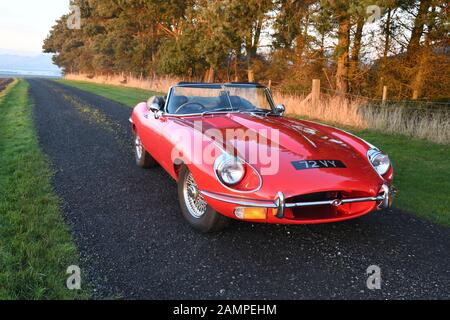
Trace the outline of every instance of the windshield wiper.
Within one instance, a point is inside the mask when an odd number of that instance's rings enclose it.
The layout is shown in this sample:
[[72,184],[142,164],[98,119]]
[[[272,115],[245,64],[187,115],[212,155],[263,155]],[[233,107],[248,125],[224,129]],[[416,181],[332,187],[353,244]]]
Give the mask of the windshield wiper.
[[276,114],[272,111],[267,111],[255,109],[256,110],[241,110],[238,112],[242,113],[253,114],[251,113],[265,114],[263,115],[267,116],[272,114],[274,115]]
[[226,112],[234,112],[234,109],[232,108],[220,108],[222,109],[217,109],[203,112],[202,115],[203,116],[217,113]]

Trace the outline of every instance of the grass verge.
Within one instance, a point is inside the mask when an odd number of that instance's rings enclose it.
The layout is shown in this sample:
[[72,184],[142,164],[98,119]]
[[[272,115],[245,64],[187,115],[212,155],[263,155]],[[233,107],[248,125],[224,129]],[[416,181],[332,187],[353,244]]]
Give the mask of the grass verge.
[[414,139],[401,135],[385,134],[377,132],[367,131],[358,131],[352,130],[355,134],[384,150],[388,153],[394,165],[395,175],[395,185],[400,191],[395,206],[417,215],[430,221],[450,227],[450,198],[447,194],[450,189],[450,163],[449,159],[450,149],[450,145],[445,145],[435,144],[427,141]]
[[67,276],[66,271],[69,266],[78,264],[78,254],[67,227],[62,218],[59,208],[60,204],[52,189],[50,181],[52,175],[45,157],[40,150],[32,122],[30,102],[28,96],[28,84],[23,80],[18,80],[0,95],[0,239],[0,300],[5,299],[80,299],[89,298],[86,291],[69,291],[66,287]]
[[[450,162],[448,158],[450,151],[450,146],[435,144],[424,140],[414,139],[404,136],[350,128],[345,128],[382,149],[389,154],[394,164],[395,174],[395,184],[400,191],[395,206],[415,214],[430,221],[450,227],[450,198],[448,194],[450,187]],[[131,107],[144,100],[156,93],[138,89],[134,89],[123,87],[95,84],[84,82],[62,80],[61,82],[122,103]]]
[[82,90],[88,91],[107,98],[111,100],[119,102],[130,107],[133,107],[139,102],[147,101],[152,95],[158,95],[158,93],[139,89],[123,87],[111,85],[105,85],[79,81],[61,80],[56,81],[58,82],[75,87]]

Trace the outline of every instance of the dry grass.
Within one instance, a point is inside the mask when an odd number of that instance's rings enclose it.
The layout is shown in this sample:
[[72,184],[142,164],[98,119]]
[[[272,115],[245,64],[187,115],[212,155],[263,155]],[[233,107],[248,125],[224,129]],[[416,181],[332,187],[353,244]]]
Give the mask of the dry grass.
[[[413,104],[404,105],[402,104],[383,106],[371,103],[367,99],[361,98],[346,99],[336,96],[322,95],[319,103],[314,106],[310,98],[306,96],[299,96],[283,94],[274,92],[274,101],[285,103],[288,114],[306,117],[340,125],[363,129],[370,129],[387,133],[400,134],[442,144],[450,144],[450,107],[437,109],[430,106],[426,107]],[[68,74],[65,78],[69,80],[86,81],[102,84],[117,85],[159,92],[167,92],[172,85],[184,79],[166,77],[143,79],[119,75],[109,76],[91,77],[84,75],[76,75]]]
[[367,123],[360,114],[359,111],[362,101],[352,100],[352,101],[338,97],[323,97],[318,104],[314,106],[309,98],[305,96],[297,96],[280,94],[275,92],[274,95],[274,101],[281,102],[286,106],[287,113],[301,116],[305,116],[309,118],[322,120],[322,121],[360,128],[367,128]]
[[142,79],[130,76],[120,75],[105,75],[94,77],[83,74],[68,74],[63,77],[67,80],[86,81],[101,84],[116,85],[147,90],[151,91],[160,92],[168,92],[169,88],[178,82],[183,81],[181,78],[167,77],[148,78]]
[[310,118],[360,129],[369,129],[387,133],[400,134],[441,144],[450,144],[450,108],[438,108],[431,106],[421,106],[418,104],[405,104],[401,103],[382,106],[378,103],[373,103],[366,99],[359,98],[353,99],[344,99],[340,97],[323,95],[319,103],[315,106],[312,105],[311,100],[306,97],[284,95],[275,93],[274,97],[276,101],[283,101],[286,105],[287,113]]
[[367,121],[367,128],[387,133],[391,133],[400,134],[412,137],[423,139],[441,144],[450,144],[450,109],[437,109],[432,107],[420,108],[398,104],[399,105],[379,106],[369,106],[360,108],[361,117]]

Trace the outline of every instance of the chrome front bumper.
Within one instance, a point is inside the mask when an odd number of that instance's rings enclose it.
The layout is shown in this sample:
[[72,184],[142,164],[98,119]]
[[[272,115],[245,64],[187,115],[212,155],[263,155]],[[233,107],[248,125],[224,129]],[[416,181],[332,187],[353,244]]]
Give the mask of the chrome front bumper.
[[379,209],[386,209],[390,207],[397,190],[393,187],[387,185],[383,185],[378,196],[374,197],[340,199],[337,199],[324,201],[310,202],[286,203],[286,199],[283,192],[279,192],[275,200],[271,201],[260,200],[244,199],[237,198],[225,195],[218,194],[205,191],[201,191],[202,195],[208,198],[223,202],[245,207],[252,207],[273,209],[277,209],[277,218],[282,219],[285,217],[285,209],[300,207],[325,206],[328,205],[336,207],[352,203],[377,202]]

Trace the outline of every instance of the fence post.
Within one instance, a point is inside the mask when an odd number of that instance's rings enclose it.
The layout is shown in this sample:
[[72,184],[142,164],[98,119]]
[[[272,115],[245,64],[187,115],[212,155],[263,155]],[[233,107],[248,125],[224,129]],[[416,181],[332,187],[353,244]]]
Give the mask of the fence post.
[[253,69],[249,69],[248,72],[248,82],[253,83],[251,82],[255,82],[254,70]]
[[383,106],[386,102],[388,97],[388,86],[384,86],[383,89],[383,95],[382,100]]
[[314,79],[312,85],[312,90],[311,94],[312,102],[313,107],[317,107],[319,105],[320,101],[321,86],[321,82],[320,79]]

